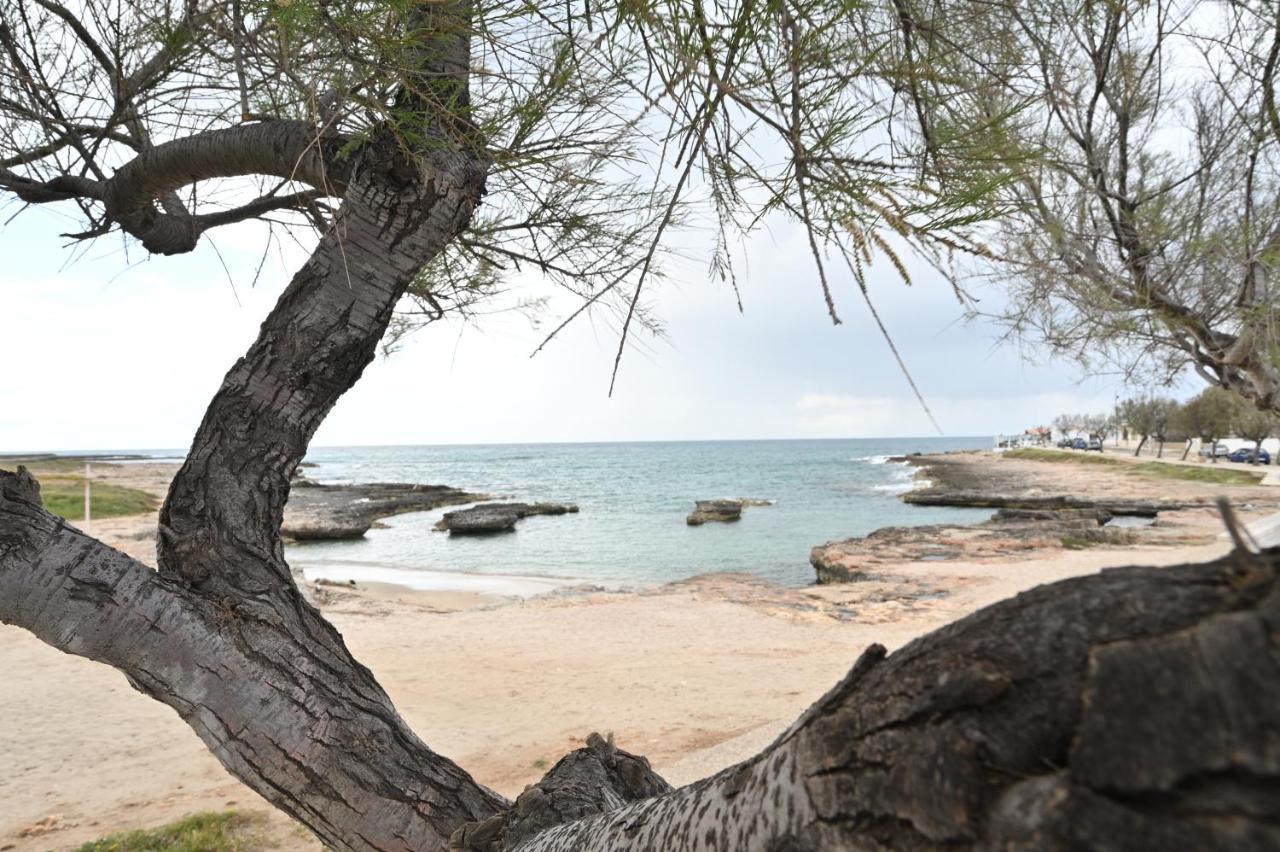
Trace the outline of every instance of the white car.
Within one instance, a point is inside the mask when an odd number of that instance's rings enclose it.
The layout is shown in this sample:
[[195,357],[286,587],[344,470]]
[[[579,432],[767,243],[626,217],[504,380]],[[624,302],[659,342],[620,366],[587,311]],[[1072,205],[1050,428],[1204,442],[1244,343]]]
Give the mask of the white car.
[[1227,445],[1219,442],[1210,446],[1202,446],[1199,452],[1200,455],[1207,458],[1216,456],[1221,458],[1229,455],[1231,450]]

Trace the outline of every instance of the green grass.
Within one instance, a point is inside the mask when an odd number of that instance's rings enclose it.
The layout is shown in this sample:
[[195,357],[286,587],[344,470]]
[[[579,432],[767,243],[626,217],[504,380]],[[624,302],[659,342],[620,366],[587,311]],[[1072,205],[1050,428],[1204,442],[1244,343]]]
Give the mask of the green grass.
[[1094,455],[1086,451],[1060,451],[1032,448],[1021,448],[1007,451],[1002,455],[1011,458],[1038,461],[1065,463],[1109,465],[1121,465],[1125,463],[1099,454]]
[[[91,491],[91,518],[98,519],[139,514],[154,511],[158,501],[149,493],[136,489],[94,481]],[[84,478],[45,477],[40,479],[41,495],[44,506],[51,512],[73,521],[84,518]]]
[[[73,521],[84,519],[84,461],[68,457],[40,457],[0,456],[0,469],[15,470],[20,464],[26,466],[39,483],[43,505],[51,512]],[[92,484],[92,518],[109,518],[147,513],[156,510],[159,500],[146,491],[98,481],[96,477]]]
[[1016,459],[1061,463],[1100,465],[1113,467],[1125,473],[1148,477],[1224,485],[1257,485],[1263,474],[1213,464],[1191,465],[1155,462],[1129,462],[1099,454],[1092,454],[1085,451],[1071,452],[1028,448],[1005,451],[1004,456]]
[[81,845],[77,852],[248,852],[256,847],[253,829],[258,820],[249,815],[229,811],[198,813],[157,828],[131,831],[115,834]]
[[1081,550],[1093,547],[1097,543],[1081,537],[1066,535],[1061,538],[1061,545],[1064,549],[1073,550]]
[[1130,465],[1136,473],[1157,477],[1230,485],[1256,485],[1264,475],[1242,470],[1227,468],[1210,464],[1197,467],[1175,464],[1164,464],[1157,462],[1144,462]]

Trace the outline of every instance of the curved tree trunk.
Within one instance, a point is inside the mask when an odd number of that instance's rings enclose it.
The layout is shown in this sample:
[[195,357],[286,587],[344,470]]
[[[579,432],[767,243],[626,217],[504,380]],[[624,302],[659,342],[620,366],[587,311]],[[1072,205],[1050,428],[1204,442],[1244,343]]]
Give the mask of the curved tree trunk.
[[1138,457],[1143,447],[1147,443],[1148,436],[1143,435],[1140,440],[1134,452],[1134,456]]

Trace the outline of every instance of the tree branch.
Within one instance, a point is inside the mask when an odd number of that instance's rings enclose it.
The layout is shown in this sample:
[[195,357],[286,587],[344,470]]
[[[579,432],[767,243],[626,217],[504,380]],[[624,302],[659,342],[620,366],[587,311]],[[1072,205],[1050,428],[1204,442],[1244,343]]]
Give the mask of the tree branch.
[[28,203],[47,203],[77,198],[103,202],[108,217],[141,242],[150,251],[159,255],[191,252],[205,228],[249,218],[253,209],[279,209],[279,204],[262,199],[231,212],[193,216],[169,206],[175,212],[162,212],[156,205],[178,189],[203,180],[252,175],[269,175],[314,186],[316,195],[342,196],[350,176],[350,162],[337,154],[347,140],[339,135],[322,133],[306,122],[270,121],[208,131],[144,149],[106,180],[97,181],[65,174],[46,181],[36,181],[0,168],[0,188],[7,189]]
[[294,624],[262,619],[243,601],[204,598],[72,528],[40,507],[38,485],[21,467],[16,474],[0,471],[0,621],[19,625],[60,650],[111,665],[124,673],[137,690],[170,706],[188,723],[232,774],[310,827],[333,849],[439,850],[450,833],[466,821],[486,818],[506,803],[449,761],[428,749],[405,725],[369,672],[349,655],[337,632],[316,616],[303,631]]

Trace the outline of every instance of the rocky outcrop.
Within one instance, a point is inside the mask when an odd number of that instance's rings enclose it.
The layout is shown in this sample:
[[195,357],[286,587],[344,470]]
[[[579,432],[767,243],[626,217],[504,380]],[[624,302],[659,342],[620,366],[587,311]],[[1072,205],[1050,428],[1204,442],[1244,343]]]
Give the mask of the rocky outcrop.
[[687,516],[686,523],[691,526],[698,526],[710,521],[726,522],[739,520],[743,509],[750,507],[770,507],[774,505],[774,501],[765,499],[740,497],[735,499],[723,499],[696,501],[694,511]]
[[533,515],[559,515],[579,512],[578,506],[571,504],[541,503],[489,503],[462,510],[445,513],[442,519],[434,526],[437,531],[448,531],[452,534],[482,534],[512,531],[518,520]]
[[293,481],[281,531],[284,537],[297,541],[342,540],[362,537],[377,519],[407,512],[425,511],[451,505],[459,505],[486,499],[486,495],[470,493],[446,486],[397,483],[382,483],[343,485],[324,485],[299,477]]
[[970,526],[944,525],[882,528],[864,537],[831,542],[812,548],[810,559],[819,584],[853,582],[876,578],[886,567],[904,563],[942,561],[983,561],[1017,558],[1045,548],[1082,549],[1095,546],[1122,546],[1140,543],[1177,545],[1208,543],[1202,532],[1190,532],[1177,523],[1157,520],[1147,527],[1120,527],[1108,525],[1114,516],[1100,509],[1068,508],[1058,510],[1042,509],[1000,509],[988,521]]
[[903,462],[919,469],[917,475],[926,484],[900,495],[902,501],[913,505],[1060,512],[1071,510],[1094,510],[1115,516],[1155,517],[1159,511],[1215,506],[1214,495],[1149,498],[1132,498],[1106,493],[1105,489],[1095,497],[1070,492],[1052,478],[1053,466],[1031,473],[1037,466],[1006,464],[970,453],[916,455],[900,458]]
[[741,500],[719,499],[721,500],[710,500],[696,501],[694,511],[687,516],[686,521],[688,525],[693,526],[701,525],[709,521],[722,522],[736,521],[740,519],[744,504]]

